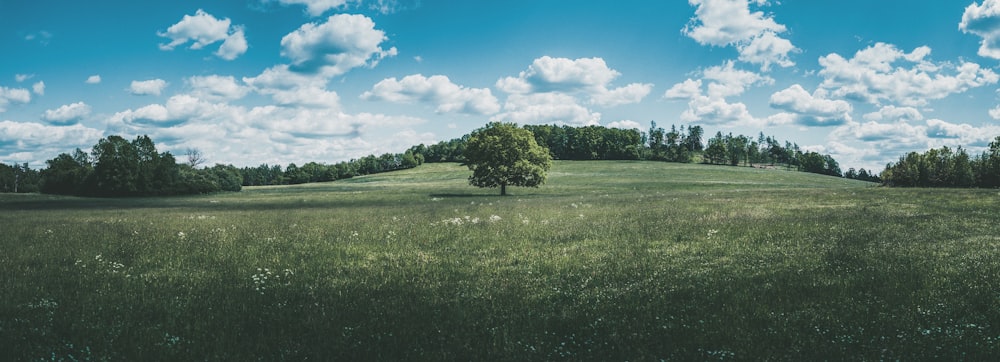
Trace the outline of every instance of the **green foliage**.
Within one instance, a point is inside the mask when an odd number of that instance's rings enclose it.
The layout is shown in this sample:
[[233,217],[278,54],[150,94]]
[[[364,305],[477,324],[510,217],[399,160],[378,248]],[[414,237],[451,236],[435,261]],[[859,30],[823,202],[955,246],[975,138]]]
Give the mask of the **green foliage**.
[[547,172],[551,166],[551,157],[548,150],[538,145],[530,130],[518,128],[516,124],[495,122],[473,132],[467,141],[464,156],[467,167],[474,172],[469,178],[469,183],[474,186],[491,188],[500,187],[502,195],[506,195],[506,186],[537,187],[545,182]]
[[0,164],[0,193],[29,193],[38,191],[41,177],[38,171],[30,169],[27,163],[22,165],[16,164],[10,165],[4,164]]
[[881,178],[886,185],[905,187],[1000,187],[1000,137],[998,137],[989,150],[973,159],[960,147],[954,151],[947,147],[929,150],[923,153],[912,152],[901,157],[897,163],[890,163],[882,173]]
[[326,183],[246,189],[242,192],[166,198],[93,199],[45,195],[0,195],[0,350],[8,360],[180,360],[490,360],[521,361],[558,360],[645,361],[668,360],[991,360],[1000,354],[1000,312],[996,284],[1000,261],[997,190],[874,188],[863,182],[798,172],[657,162],[554,162],[545,188],[523,190],[517,197],[497,198],[492,191],[467,187],[468,169],[454,164],[438,164]]
[[141,136],[130,142],[119,136],[113,135],[98,141],[89,156],[78,148],[73,155],[63,153],[51,160],[45,161],[48,167],[41,171],[41,192],[52,194],[115,197],[191,194],[207,193],[221,191],[239,191],[242,184],[242,177],[234,166],[218,165],[210,169],[196,169],[188,165],[180,166],[170,152],[158,153],[154,143],[148,136]]

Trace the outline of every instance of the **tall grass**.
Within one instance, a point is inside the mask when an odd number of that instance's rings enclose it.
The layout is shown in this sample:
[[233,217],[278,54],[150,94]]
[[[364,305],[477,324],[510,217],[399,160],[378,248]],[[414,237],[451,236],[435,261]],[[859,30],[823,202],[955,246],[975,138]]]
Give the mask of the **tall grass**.
[[322,184],[252,188],[240,193],[192,197],[109,200],[16,195],[0,197],[0,348],[16,360],[348,360],[361,359],[424,360],[879,359],[983,359],[1000,354],[1000,194],[995,190],[907,190],[876,188],[867,183],[793,172],[644,162],[556,162],[548,184],[538,189],[511,189],[508,197],[466,185],[467,169],[440,163],[411,170]]

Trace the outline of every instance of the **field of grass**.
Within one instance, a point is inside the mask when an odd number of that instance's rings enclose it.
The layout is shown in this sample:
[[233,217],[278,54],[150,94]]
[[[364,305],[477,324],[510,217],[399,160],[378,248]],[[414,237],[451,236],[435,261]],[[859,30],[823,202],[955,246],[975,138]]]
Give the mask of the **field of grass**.
[[429,164],[410,170],[321,184],[250,188],[238,193],[176,198],[98,199],[0,194],[0,351],[13,360],[765,360],[893,359],[980,360],[1000,356],[1000,194],[997,190],[889,189],[851,180],[788,171],[647,162],[555,162],[546,185],[538,189],[510,188],[508,197],[466,185],[467,169],[454,164]]

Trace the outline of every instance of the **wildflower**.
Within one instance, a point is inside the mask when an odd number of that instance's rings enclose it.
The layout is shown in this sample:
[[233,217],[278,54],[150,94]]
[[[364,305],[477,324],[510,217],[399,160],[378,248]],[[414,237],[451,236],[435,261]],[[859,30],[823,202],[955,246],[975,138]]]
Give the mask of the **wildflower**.
[[177,237],[180,239],[185,239],[186,235],[183,231],[177,233]]
[[502,219],[500,216],[496,215],[491,215],[489,218],[489,222],[493,223],[501,221]]
[[717,232],[718,234],[718,230],[712,229],[711,228],[708,232],[708,239],[711,239]]

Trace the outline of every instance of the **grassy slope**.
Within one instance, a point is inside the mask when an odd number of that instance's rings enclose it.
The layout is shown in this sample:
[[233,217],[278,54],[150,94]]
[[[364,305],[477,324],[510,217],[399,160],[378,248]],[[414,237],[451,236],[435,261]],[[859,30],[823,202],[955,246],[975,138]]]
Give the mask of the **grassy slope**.
[[866,183],[797,172],[643,162],[556,162],[547,185],[537,189],[513,188],[505,199],[466,185],[467,169],[451,164],[424,165],[416,169],[322,184],[250,188],[241,193],[182,198],[110,200],[0,194],[0,350],[15,351],[14,359],[84,358],[147,359],[514,359],[779,359],[906,358],[980,359],[997,355],[1000,326],[1000,194],[995,190],[931,190],[875,188]]

